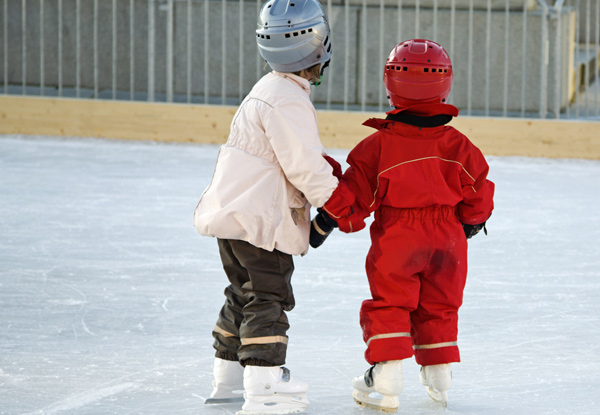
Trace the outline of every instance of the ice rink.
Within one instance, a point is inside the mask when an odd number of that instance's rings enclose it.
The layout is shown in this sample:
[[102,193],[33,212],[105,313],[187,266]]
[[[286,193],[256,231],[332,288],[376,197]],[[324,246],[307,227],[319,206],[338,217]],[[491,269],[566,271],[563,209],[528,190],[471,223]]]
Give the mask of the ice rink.
[[[234,414],[242,405],[207,406],[202,401],[211,391],[213,353],[211,331],[224,298],[225,280],[214,239],[198,236],[192,224],[192,214],[200,195],[211,179],[218,146],[39,137],[0,136],[0,414]],[[600,407],[600,161],[489,157],[490,177],[496,184],[495,211],[488,224],[489,236],[479,235],[470,241],[470,269],[460,320],[459,344],[463,362],[453,366],[454,381],[447,410],[435,407],[418,381],[418,367],[412,359],[405,364],[405,390],[401,396],[399,414],[538,415],[554,414],[597,415]],[[287,367],[310,383],[308,415],[374,415],[378,412],[356,407],[351,396],[351,378],[367,370],[358,316],[361,301],[369,296],[363,263],[370,242],[367,230],[351,235],[334,233],[322,247],[294,260],[297,268],[293,278],[297,306],[289,315],[291,325]],[[334,149],[329,153],[342,162],[348,152]]]

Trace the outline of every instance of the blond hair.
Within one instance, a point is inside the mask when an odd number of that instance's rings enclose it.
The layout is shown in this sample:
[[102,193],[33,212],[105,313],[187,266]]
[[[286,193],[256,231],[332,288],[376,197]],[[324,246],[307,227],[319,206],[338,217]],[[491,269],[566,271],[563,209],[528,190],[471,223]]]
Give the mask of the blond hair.
[[302,71],[293,72],[294,75],[301,76],[302,72],[304,72],[308,77],[309,75],[309,80],[317,81],[320,79],[321,73],[321,64],[319,63],[311,67],[301,70]]

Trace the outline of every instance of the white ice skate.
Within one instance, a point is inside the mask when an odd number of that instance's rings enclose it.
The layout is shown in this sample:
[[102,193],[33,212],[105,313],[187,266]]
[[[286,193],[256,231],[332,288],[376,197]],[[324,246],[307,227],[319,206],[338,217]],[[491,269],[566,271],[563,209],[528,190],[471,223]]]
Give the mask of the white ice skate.
[[363,376],[359,376],[353,379],[353,385],[354,389],[353,396],[355,401],[358,405],[389,413],[394,413],[398,410],[399,402],[398,395],[402,392],[403,386],[402,364],[401,360],[390,361],[377,363],[367,371]]
[[245,402],[241,411],[236,412],[236,415],[257,415],[288,414],[304,412],[308,408],[309,404],[306,394],[308,390],[308,383],[290,375],[290,371],[286,368],[282,367],[270,367],[246,366],[244,372],[244,392]]
[[243,382],[243,376],[244,368],[236,361],[231,361],[215,358],[213,369],[213,390],[209,398],[205,400],[205,404],[217,404],[237,402],[244,402],[243,393],[244,389]]
[[427,389],[427,391],[431,399],[445,407],[447,406],[448,398],[448,390],[450,389],[452,376],[450,366],[450,364],[439,364],[441,365],[422,366],[420,373],[420,381]]

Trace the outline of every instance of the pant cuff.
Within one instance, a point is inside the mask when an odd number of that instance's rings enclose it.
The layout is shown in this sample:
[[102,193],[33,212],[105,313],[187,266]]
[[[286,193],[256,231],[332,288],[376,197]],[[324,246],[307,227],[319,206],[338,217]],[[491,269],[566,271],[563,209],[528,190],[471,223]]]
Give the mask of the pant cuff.
[[460,355],[459,350],[457,346],[452,346],[448,347],[445,347],[433,349],[419,349],[415,350],[415,360],[419,365],[424,366],[443,364],[456,362],[460,362]]

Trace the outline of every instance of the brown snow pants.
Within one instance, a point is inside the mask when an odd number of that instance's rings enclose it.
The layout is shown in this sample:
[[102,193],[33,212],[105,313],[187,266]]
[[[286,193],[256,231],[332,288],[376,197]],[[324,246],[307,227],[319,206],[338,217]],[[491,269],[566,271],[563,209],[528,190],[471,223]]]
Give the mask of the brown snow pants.
[[285,311],[291,311],[295,304],[291,283],[291,278],[294,268],[292,256],[276,250],[271,252],[254,246],[244,241],[217,239],[223,267],[231,284],[225,289],[226,301],[220,312],[213,334],[216,357],[227,360],[238,360],[242,365],[271,366],[278,366],[285,363],[288,337],[286,335],[289,325]]

